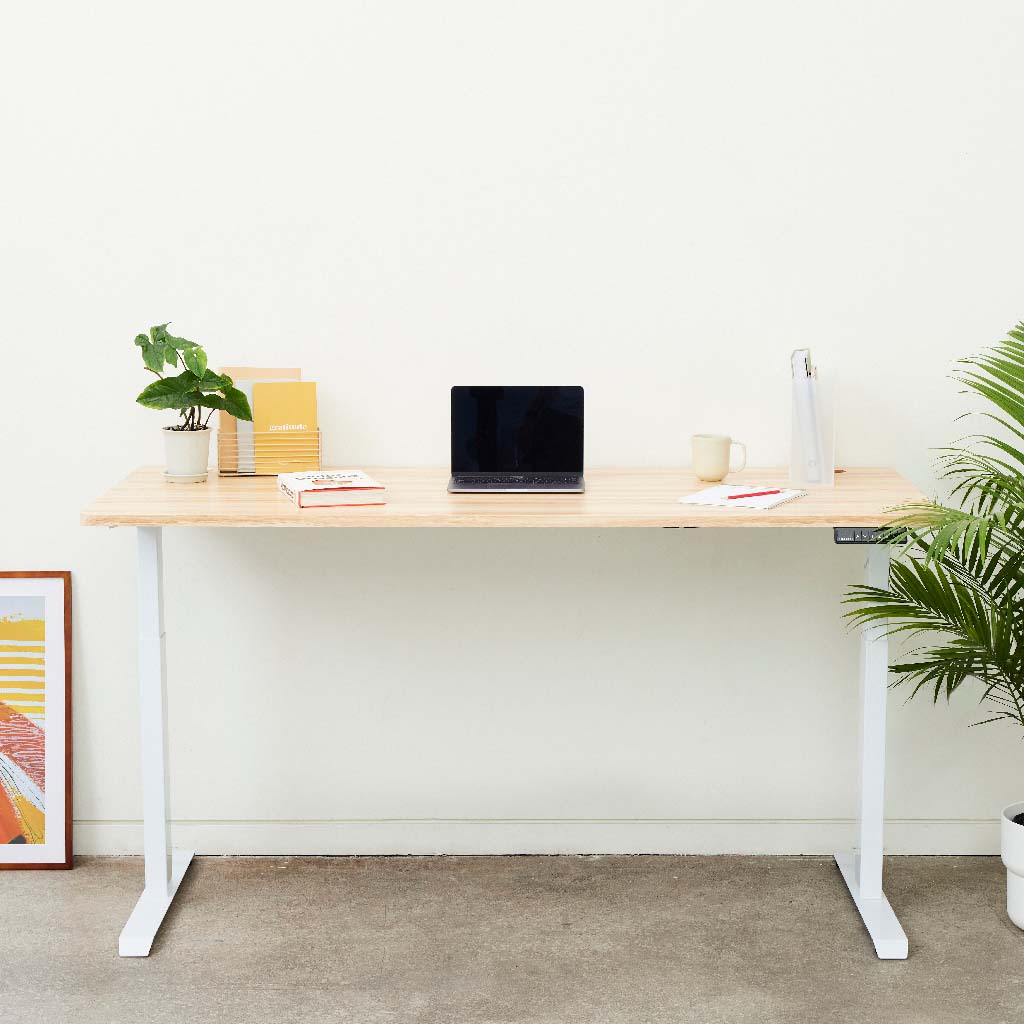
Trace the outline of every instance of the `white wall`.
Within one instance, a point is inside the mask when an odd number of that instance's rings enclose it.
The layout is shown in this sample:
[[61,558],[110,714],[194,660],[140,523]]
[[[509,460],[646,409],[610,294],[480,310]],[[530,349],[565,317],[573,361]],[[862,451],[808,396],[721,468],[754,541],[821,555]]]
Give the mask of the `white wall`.
[[[749,442],[752,464],[779,464],[786,456],[788,351],[805,343],[843,378],[842,458],[850,465],[890,464],[930,489],[930,447],[950,440],[961,401],[946,376],[951,360],[993,340],[1022,315],[1022,11],[1019,3],[514,3],[428,3],[22,5],[6,15],[0,74],[3,503],[0,507],[0,566],[74,571],[76,814],[81,852],[139,849],[132,533],[80,528],[78,509],[137,463],[158,461],[160,416],[132,404],[145,379],[131,338],[161,320],[207,345],[216,363],[298,364],[316,381],[331,464],[441,464],[446,460],[448,387],[454,382],[579,382],[588,389],[587,464],[685,465],[690,432],[723,429]],[[393,532],[383,533],[170,531],[166,538],[174,812],[182,839],[206,851],[497,850],[827,850],[849,840],[855,808],[856,642],[839,621],[839,596],[860,575],[857,551],[834,549],[826,532]],[[897,852],[994,850],[997,812],[1024,788],[1020,735],[1008,726],[971,730],[973,699],[937,708],[891,698],[890,848]]]

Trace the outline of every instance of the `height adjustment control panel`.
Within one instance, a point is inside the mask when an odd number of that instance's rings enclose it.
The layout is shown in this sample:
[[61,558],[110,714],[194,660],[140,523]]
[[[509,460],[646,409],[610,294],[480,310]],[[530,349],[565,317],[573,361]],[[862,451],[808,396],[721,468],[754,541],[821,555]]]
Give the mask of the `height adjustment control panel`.
[[884,532],[884,528],[866,527],[834,527],[834,543],[839,544],[872,544],[878,542],[877,537]]

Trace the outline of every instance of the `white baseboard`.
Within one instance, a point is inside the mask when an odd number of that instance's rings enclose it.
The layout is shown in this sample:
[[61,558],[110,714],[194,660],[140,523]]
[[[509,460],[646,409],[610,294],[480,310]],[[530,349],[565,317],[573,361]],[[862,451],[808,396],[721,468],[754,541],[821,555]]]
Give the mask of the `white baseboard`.
[[[855,822],[843,819],[783,820],[658,819],[654,820],[409,820],[247,821],[180,821],[172,823],[174,845],[208,855],[403,855],[457,854],[468,855],[523,854],[752,854],[817,855],[852,848],[855,840]],[[890,854],[997,854],[1000,850],[998,820],[894,819],[886,824],[886,852]],[[74,824],[75,853],[89,855],[130,855],[142,852],[142,826],[140,821],[80,820]]]

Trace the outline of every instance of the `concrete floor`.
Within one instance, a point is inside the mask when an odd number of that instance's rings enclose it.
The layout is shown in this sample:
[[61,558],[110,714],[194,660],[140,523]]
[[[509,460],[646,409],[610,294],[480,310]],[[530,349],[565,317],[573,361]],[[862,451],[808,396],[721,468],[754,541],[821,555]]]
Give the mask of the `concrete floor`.
[[0,1020],[5,1024],[75,1024],[360,1022],[529,1022],[533,1024],[699,1022],[931,1024],[1024,1021],[1024,936],[1005,917],[1003,871],[997,858],[889,858],[886,890],[910,937],[909,961],[878,962],[832,861],[820,858],[659,857],[379,858],[204,858],[194,862],[149,959],[120,960],[115,939],[141,888],[142,864],[135,858],[82,858],[73,872],[0,872]]

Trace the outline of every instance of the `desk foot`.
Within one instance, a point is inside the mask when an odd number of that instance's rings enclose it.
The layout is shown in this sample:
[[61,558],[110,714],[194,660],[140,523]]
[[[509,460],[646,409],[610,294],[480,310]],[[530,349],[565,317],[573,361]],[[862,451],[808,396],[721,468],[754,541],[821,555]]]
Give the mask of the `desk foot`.
[[180,885],[186,871],[194,856],[192,851],[176,851],[172,851],[171,874],[168,895],[151,894],[147,891],[143,892],[120,935],[119,942],[119,956],[124,957],[148,957],[157,933]]
[[852,853],[836,853],[834,857],[880,959],[906,959],[908,955],[908,940],[896,916],[884,894],[876,899],[861,899],[857,878],[856,855]]

